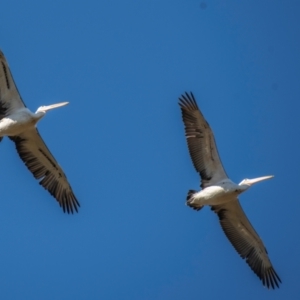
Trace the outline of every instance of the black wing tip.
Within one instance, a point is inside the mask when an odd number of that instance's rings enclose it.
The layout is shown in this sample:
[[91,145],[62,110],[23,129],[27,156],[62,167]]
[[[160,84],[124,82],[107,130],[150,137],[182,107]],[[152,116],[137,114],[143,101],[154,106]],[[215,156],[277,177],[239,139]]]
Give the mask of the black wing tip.
[[62,195],[63,196],[58,197],[55,191],[55,190],[48,189],[48,188],[44,186],[42,181],[40,181],[39,184],[44,187],[44,189],[48,191],[51,195],[51,196],[55,198],[59,205],[63,210],[64,213],[73,214],[74,214],[74,212],[78,213],[78,209],[80,206],[80,204],[73,192],[72,190],[70,191],[64,191]]
[[80,204],[74,195],[73,193],[71,199],[66,199],[60,200],[56,199],[59,203],[60,207],[62,207],[64,213],[71,214],[77,213],[79,212],[78,210],[80,206]]
[[73,206],[72,208],[66,207],[62,205],[60,205],[62,208],[64,213],[71,214],[73,215],[75,213],[79,213],[77,205],[76,207],[75,205],[73,209]]
[[[252,270],[258,277],[262,282],[263,286],[264,286],[268,289],[275,289],[280,287],[279,284],[283,282],[281,280],[280,278],[272,266],[265,268],[262,266],[261,265],[258,269],[256,268],[246,259],[247,264],[249,265]],[[245,257],[240,256],[243,258]]]
[[264,286],[269,289],[275,289],[281,287],[278,285],[282,283],[282,282],[280,278],[272,266],[267,270],[266,270],[264,274],[257,274],[258,276],[261,280]]
[[198,105],[197,104],[194,96],[192,92],[188,93],[189,92],[185,92],[185,94],[182,94],[180,98],[179,96],[179,104],[182,109],[198,109]]

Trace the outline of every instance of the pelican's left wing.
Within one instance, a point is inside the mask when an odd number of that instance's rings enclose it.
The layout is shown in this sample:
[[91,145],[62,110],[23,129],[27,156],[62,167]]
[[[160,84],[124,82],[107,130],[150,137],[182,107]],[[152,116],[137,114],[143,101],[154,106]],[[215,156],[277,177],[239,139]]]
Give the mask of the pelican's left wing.
[[263,285],[267,286],[267,288],[275,288],[275,284],[279,288],[280,279],[273,267],[267,253],[267,251],[262,241],[247,218],[237,198],[234,200],[221,205],[212,206],[212,209],[217,213],[223,230],[227,237],[241,257],[246,260],[247,263],[250,267],[262,281]]
[[8,64],[2,51],[0,49],[0,120],[7,115],[11,114],[15,111],[26,107],[22,100],[14,81]]
[[204,188],[214,184],[227,177],[226,173],[221,162],[216,145],[213,133],[208,123],[199,109],[195,99],[192,93],[186,93],[179,98],[179,103],[182,113],[182,117],[185,127],[185,133],[191,158],[195,168],[201,177],[201,187]]
[[74,194],[70,185],[62,169],[54,158],[42,139],[38,131],[34,128],[25,132],[18,136],[10,137],[15,143],[19,155],[27,167],[32,173],[36,179],[38,179],[40,184],[58,201],[64,212],[72,213],[75,211],[77,212],[80,205]]

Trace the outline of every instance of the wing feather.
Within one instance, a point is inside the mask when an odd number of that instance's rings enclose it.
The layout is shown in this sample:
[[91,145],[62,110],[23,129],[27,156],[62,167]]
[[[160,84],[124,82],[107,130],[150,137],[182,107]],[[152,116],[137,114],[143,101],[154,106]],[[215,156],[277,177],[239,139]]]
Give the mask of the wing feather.
[[2,51],[0,49],[0,120],[7,115],[11,114],[16,111],[25,107],[26,107],[22,100],[14,81],[8,64]]
[[262,281],[263,285],[267,286],[267,288],[273,288],[279,287],[280,279],[273,267],[270,260],[266,249],[262,241],[249,221],[246,216],[238,200],[238,199],[220,205],[212,206],[212,210],[217,213],[223,230],[225,234],[233,246],[242,258],[246,260],[247,263],[254,272]]
[[37,129],[34,128],[25,132],[18,136],[10,137],[15,143],[16,148],[20,157],[30,171],[43,187],[58,201],[64,212],[72,213],[75,211],[77,212],[80,205],[74,194],[70,185],[62,169],[54,158],[42,139]]
[[196,170],[200,175],[202,180],[201,185],[202,188],[212,185],[227,177],[227,176],[219,156],[212,130],[199,109],[195,99],[192,93],[186,93],[179,98],[179,103],[182,113],[182,117],[185,127],[185,133],[190,155]]

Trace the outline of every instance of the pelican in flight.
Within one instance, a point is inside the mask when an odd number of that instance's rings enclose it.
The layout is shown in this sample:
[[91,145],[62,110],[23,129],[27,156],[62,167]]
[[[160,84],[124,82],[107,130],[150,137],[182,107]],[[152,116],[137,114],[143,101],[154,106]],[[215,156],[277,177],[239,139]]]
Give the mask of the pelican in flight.
[[37,123],[49,110],[63,106],[68,104],[68,101],[47,106],[40,106],[34,114],[27,108],[22,100],[14,81],[7,62],[3,54],[0,49],[0,142],[4,136],[8,136],[15,144],[18,154],[34,177],[39,180],[39,184],[43,186],[58,202],[65,212],[72,213],[78,210],[79,204],[63,171],[47,147],[40,135],[36,127]]
[[236,250],[260,279],[267,288],[271,288],[279,287],[280,279],[273,267],[267,253],[265,246],[247,218],[238,200],[238,196],[256,183],[265,180],[273,178],[273,176],[266,176],[253,179],[245,179],[238,184],[236,184],[229,179],[222,165],[217,149],[212,130],[199,109],[194,97],[192,93],[186,93],[179,98],[179,103],[185,128],[185,134],[191,158],[194,166],[201,178],[201,191],[189,190],[186,204],[196,210],[202,209],[204,205],[209,205],[214,212],[218,215],[223,231]]

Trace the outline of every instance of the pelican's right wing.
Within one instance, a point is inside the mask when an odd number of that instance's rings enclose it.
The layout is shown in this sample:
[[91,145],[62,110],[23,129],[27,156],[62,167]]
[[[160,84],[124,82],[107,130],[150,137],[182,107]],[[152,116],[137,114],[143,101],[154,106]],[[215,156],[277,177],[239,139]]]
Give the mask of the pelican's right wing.
[[9,137],[14,141],[20,157],[36,179],[40,180],[39,183],[41,185],[58,201],[64,212],[73,213],[73,210],[77,212],[80,205],[76,198],[68,181],[63,171],[47,147],[36,129],[34,128],[23,133],[18,136]]
[[200,111],[192,93],[187,93],[179,98],[179,104],[181,109],[183,121],[185,126],[185,133],[191,158],[195,168],[200,175],[202,180],[201,187],[204,188],[214,184],[227,177],[226,173],[221,162],[215,142],[213,133],[209,125]]
[[234,200],[221,205],[212,206],[212,210],[217,213],[223,230],[228,239],[243,259],[246,259],[247,263],[250,267],[261,280],[264,285],[268,288],[272,287],[274,290],[275,286],[279,287],[280,279],[273,267],[269,259],[265,246],[247,218],[237,198]]
[[14,81],[8,64],[2,51],[0,49],[0,120],[7,115],[11,114],[15,111],[26,107],[22,100]]

